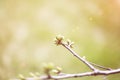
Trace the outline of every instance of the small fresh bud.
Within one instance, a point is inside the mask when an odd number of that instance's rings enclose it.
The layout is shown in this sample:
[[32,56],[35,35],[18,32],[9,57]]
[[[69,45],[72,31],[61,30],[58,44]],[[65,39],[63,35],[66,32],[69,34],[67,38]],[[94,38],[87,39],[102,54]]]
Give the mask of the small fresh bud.
[[40,73],[38,72],[35,73],[36,76],[40,76]]
[[73,48],[74,41],[73,43],[71,40],[67,39],[67,45],[71,48]]
[[51,71],[56,74],[57,74],[61,73],[62,69],[62,68],[57,66],[56,68]]
[[58,71],[62,71],[62,68],[57,66],[56,68]]
[[18,75],[21,80],[25,80],[25,77],[21,74]]
[[63,40],[64,38],[65,37],[61,35],[57,35],[56,38],[58,40]]
[[47,65],[50,70],[52,70],[54,68],[54,64],[52,63],[48,63],[48,65]]
[[64,36],[60,35],[56,36],[56,37],[54,41],[56,45],[61,45],[63,40],[64,40]]
[[71,41],[72,40],[67,39],[66,43],[67,41],[67,45],[70,45]]
[[30,72],[29,74],[33,77],[37,77],[34,73]]
[[59,71],[55,69],[51,71],[54,72],[52,73],[58,74]]
[[85,55],[84,57],[83,55],[83,59],[86,59]]
[[48,73],[54,68],[54,64],[52,63],[44,64],[46,63],[43,64],[44,71],[46,74],[50,74]]

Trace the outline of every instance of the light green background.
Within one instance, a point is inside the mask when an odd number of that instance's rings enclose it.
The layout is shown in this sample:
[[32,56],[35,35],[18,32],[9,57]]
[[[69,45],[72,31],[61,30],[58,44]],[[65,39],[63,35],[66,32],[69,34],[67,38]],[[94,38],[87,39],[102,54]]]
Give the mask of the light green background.
[[[78,54],[82,56],[86,56],[87,60],[102,65],[113,68],[119,68],[120,66],[120,61],[119,63],[120,57],[120,1],[118,0],[0,0],[0,80],[6,80],[10,79],[15,78],[20,74],[22,74],[27,77],[29,77],[29,72],[34,72],[32,73],[38,72],[42,73],[42,63],[47,63],[51,62],[58,66],[62,67],[63,68],[63,72],[68,73],[78,73],[88,71],[90,70],[82,63],[74,57],[64,48],[60,46],[55,46],[53,40],[55,36],[59,34],[64,35],[66,39],[70,39],[75,42],[74,48],[73,48]],[[89,77],[70,79],[66,79],[69,80],[103,80],[103,76],[99,76],[97,77]],[[107,76],[108,80],[119,80],[120,76],[120,74],[116,75]]]

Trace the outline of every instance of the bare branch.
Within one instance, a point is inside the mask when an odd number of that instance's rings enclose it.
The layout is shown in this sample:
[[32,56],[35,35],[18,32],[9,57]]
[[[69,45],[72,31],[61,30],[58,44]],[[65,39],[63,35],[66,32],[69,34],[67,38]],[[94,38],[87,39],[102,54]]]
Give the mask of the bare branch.
[[86,59],[85,61],[85,58],[81,57],[70,48],[74,47],[72,46],[74,42],[72,42],[72,41],[68,39],[65,44],[64,41],[63,43],[64,37],[65,36],[59,35],[57,36],[56,36],[55,40],[55,44],[58,45],[62,45],[63,46],[68,50],[77,58],[85,64],[92,70],[95,71],[93,70],[97,70],[94,66],[107,70],[112,70],[110,68],[104,67],[100,65],[90,62],[89,63]]
[[87,61],[83,58],[81,57],[70,48],[70,47],[63,43],[60,44],[65,47],[67,49],[77,58],[87,65],[90,69],[94,71],[97,70],[94,66],[93,66]]
[[[111,68],[104,67],[100,65],[90,62],[89,62],[83,58],[81,57],[76,53],[72,50],[70,46],[62,42],[61,41],[61,45],[65,47],[67,49],[77,58],[84,63],[92,70],[97,70],[94,66],[107,70],[111,70]],[[92,67],[92,65],[93,65],[93,66]]]
[[[109,70],[105,71],[100,70],[96,71],[88,72],[75,74],[66,74],[64,73],[63,75],[53,76],[49,77],[46,75],[47,76],[42,76],[34,78],[26,78],[23,80],[48,80],[52,79],[56,80],[60,79],[64,79],[68,78],[66,79],[71,78],[83,77],[88,76],[95,76],[104,75],[108,75],[113,74],[120,73],[120,69],[114,69],[116,70],[111,70],[107,71]],[[20,79],[12,79],[15,80],[22,80]]]
[[93,64],[91,65],[95,66],[102,69],[109,70],[113,70],[111,68],[105,67],[91,62],[88,63]]

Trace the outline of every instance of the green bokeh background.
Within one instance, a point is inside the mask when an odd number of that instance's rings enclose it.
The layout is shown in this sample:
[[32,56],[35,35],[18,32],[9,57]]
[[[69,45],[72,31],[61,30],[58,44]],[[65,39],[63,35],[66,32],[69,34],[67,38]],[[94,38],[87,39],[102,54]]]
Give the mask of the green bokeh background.
[[[68,73],[77,73],[84,72],[89,70],[85,65],[74,57],[64,48],[60,46],[55,46],[53,40],[55,36],[59,34],[64,35],[66,39],[68,38],[75,42],[74,49],[78,54],[82,56],[86,56],[87,60],[102,65],[113,68],[120,68],[120,61],[119,63],[120,57],[120,0],[0,0],[0,80],[6,80],[10,79],[15,78],[20,74],[22,74],[29,77],[29,73],[32,72],[34,73],[37,72],[43,73],[42,67],[42,63],[47,63],[51,62],[58,66],[63,67],[63,72]],[[103,76],[96,76],[94,77],[87,77],[71,79],[65,79],[68,80],[103,80]],[[120,80],[120,74],[115,75],[111,75],[106,78],[109,80]]]

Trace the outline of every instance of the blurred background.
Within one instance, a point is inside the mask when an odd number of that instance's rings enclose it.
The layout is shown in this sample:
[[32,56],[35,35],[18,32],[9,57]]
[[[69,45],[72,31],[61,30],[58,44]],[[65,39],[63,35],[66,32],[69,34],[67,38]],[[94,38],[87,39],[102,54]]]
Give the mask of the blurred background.
[[[85,65],[74,57],[63,47],[54,45],[53,39],[59,34],[64,35],[66,39],[72,40],[75,44],[73,49],[81,56],[86,56],[87,60],[107,67],[116,68],[120,68],[120,12],[120,0],[0,0],[0,80],[7,80],[13,78],[17,78],[18,74],[22,74],[25,76],[29,77],[29,73],[31,72],[35,73],[38,72],[42,73],[43,72],[42,68],[42,64],[51,62],[58,66],[63,67],[63,72],[68,73],[77,73],[84,72],[90,70]],[[71,79],[65,79],[68,80],[103,80],[104,76],[98,76],[96,77],[87,77]],[[120,74],[115,75],[111,75],[106,78],[109,80],[120,80]]]

